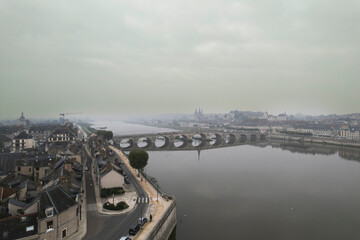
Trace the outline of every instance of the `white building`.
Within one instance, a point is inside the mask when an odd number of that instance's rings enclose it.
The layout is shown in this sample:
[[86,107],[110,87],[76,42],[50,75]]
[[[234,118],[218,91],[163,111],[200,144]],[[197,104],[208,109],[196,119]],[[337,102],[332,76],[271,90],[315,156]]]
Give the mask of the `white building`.
[[48,138],[48,142],[66,143],[71,142],[74,140],[75,140],[75,133],[70,130],[64,127],[63,127],[56,129]]
[[12,140],[12,152],[22,152],[26,150],[27,149],[31,149],[36,147],[36,143],[32,136],[25,131],[23,131]]
[[358,140],[360,140],[360,133],[359,129],[353,128],[355,127],[343,126],[341,130],[340,131],[340,137],[347,139]]
[[100,175],[100,188],[108,188],[123,187],[124,183],[124,177],[117,171],[113,168],[109,169],[108,168],[105,172]]

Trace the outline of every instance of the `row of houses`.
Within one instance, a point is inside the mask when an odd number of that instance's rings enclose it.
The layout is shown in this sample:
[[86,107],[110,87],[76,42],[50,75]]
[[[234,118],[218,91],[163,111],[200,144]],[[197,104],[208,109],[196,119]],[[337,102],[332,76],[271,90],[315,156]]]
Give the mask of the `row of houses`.
[[342,126],[342,127],[340,131],[340,137],[342,138],[356,140],[360,140],[360,133],[359,128],[354,127],[350,126]]
[[124,174],[122,169],[120,166],[120,161],[109,147],[107,142],[97,136],[92,136],[89,140],[90,150],[91,148],[91,153],[95,159],[95,163],[94,169],[97,185],[100,191],[104,188],[109,188],[124,187]]
[[24,152],[30,149],[35,149],[46,143],[47,144],[55,142],[56,143],[63,143],[70,142],[75,140],[77,134],[74,130],[74,126],[70,123],[62,125],[56,124],[45,124],[32,125],[28,127],[26,125],[0,126],[0,142],[2,143],[0,146],[0,152]]
[[[81,218],[82,188],[83,169],[82,160],[85,156],[82,147],[82,141],[76,141],[76,136],[71,125],[57,126],[53,132],[49,135],[45,143],[38,144],[37,140],[34,147],[28,148],[29,144],[27,139],[32,139],[28,132],[18,134],[19,138],[14,139],[16,151],[4,153],[0,153],[0,239],[66,239],[78,231]],[[16,144],[18,139],[18,147]]]
[[302,133],[308,133],[312,135],[312,136],[330,138],[339,138],[343,139],[359,141],[360,139],[360,133],[359,128],[354,127],[350,126],[341,126],[340,130],[338,126],[334,126],[314,125],[316,126],[298,127],[289,127],[288,126],[287,131],[292,131]]

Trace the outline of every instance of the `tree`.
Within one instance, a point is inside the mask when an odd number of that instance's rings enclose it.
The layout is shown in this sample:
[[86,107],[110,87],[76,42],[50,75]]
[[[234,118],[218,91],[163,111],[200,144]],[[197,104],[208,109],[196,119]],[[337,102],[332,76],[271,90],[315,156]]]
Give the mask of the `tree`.
[[141,170],[147,165],[148,159],[149,157],[147,152],[143,150],[132,150],[129,155],[129,157],[130,165],[134,168],[138,170],[140,169]]

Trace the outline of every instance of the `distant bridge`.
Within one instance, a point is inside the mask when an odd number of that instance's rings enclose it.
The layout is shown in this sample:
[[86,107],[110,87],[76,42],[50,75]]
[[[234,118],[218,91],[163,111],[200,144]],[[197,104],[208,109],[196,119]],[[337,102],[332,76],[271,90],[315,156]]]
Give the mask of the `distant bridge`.
[[148,150],[194,150],[215,148],[231,146],[231,145],[252,144],[259,142],[264,142],[267,138],[267,134],[258,132],[245,131],[235,132],[210,132],[174,132],[151,134],[116,136],[114,138],[115,144],[123,150],[143,149]]

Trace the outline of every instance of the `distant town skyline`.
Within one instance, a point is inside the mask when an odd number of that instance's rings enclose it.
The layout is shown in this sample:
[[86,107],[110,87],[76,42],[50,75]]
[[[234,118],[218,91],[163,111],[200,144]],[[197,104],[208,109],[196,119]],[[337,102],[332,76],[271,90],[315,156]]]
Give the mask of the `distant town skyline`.
[[[98,115],[78,114],[74,114],[66,115],[65,118],[68,119],[98,120],[102,119],[107,120],[118,120],[153,119],[165,119],[183,115],[186,116],[190,116],[192,115],[197,116],[197,114],[206,115],[211,115],[215,114],[224,115],[234,111],[244,112],[261,113],[266,113],[272,116],[282,116],[284,113],[286,116],[303,117],[309,116],[314,117],[322,116],[339,115],[337,116],[352,114],[360,114],[360,112],[349,113],[341,114],[337,113],[325,114],[315,114],[293,113],[284,112],[274,113],[266,111],[255,111],[235,109],[231,110],[227,112],[208,112],[201,110],[200,112],[198,108],[195,111],[189,113],[174,113],[152,114],[141,114],[124,115],[108,114]],[[28,116],[26,113],[22,112],[18,116],[6,118],[0,118],[0,122],[3,121],[10,121],[41,120],[57,120],[61,121],[63,116],[59,115],[50,116],[33,116],[30,112]]]
[[286,112],[290,114],[300,113],[315,115],[335,113],[339,114],[359,112],[360,69],[358,65],[360,61],[360,32],[357,24],[360,20],[358,0],[350,0],[345,3],[333,0],[325,1],[304,0],[300,1],[281,1],[277,0],[266,2],[257,0],[235,1],[230,0],[192,1],[165,1],[157,0],[149,2],[141,0],[127,1],[78,1],[74,2],[18,1],[5,0],[0,2],[0,29],[2,33],[0,48],[0,119],[17,118],[22,111],[29,118],[51,117],[56,119],[61,112],[83,112],[83,116],[136,116],[157,114],[192,113],[197,106],[201,106],[205,113],[226,112],[233,110],[266,111],[275,114]]

